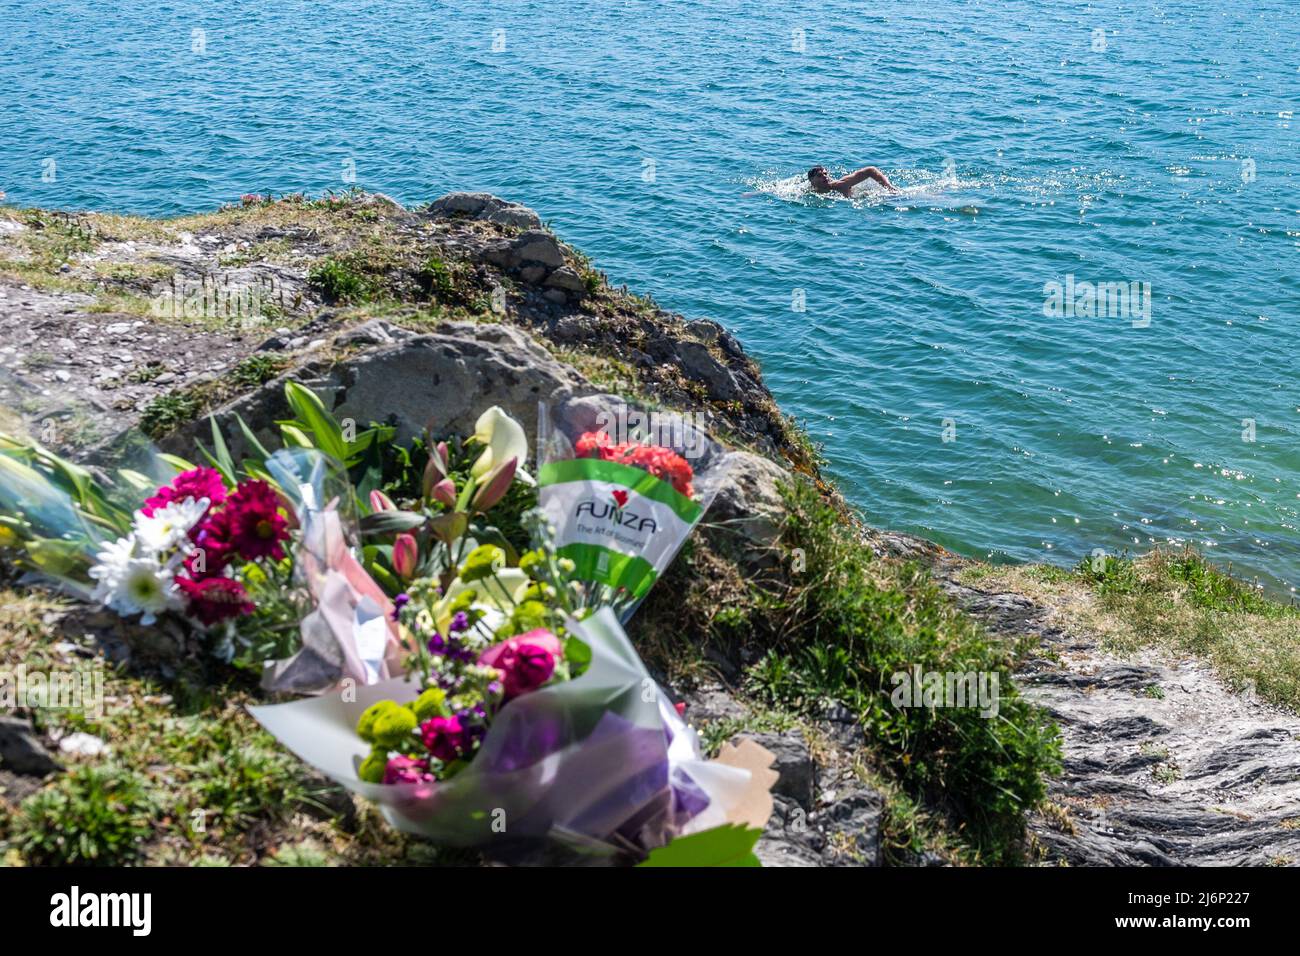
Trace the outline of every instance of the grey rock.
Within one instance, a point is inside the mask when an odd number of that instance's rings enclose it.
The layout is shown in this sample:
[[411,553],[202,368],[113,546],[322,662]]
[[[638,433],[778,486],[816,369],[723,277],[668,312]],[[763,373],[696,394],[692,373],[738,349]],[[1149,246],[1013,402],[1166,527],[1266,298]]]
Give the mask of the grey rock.
[[586,292],[586,286],[582,278],[577,271],[568,266],[561,266],[553,271],[546,280],[545,285],[552,288],[556,288],[580,295]]
[[478,192],[456,192],[445,195],[430,205],[429,213],[440,216],[462,215],[470,218],[498,223],[525,229],[537,229],[541,227],[541,220],[535,212],[522,205],[507,201],[488,193]]
[[676,357],[684,372],[689,376],[702,382],[712,398],[722,401],[734,401],[742,398],[743,392],[732,371],[719,361],[705,344],[691,340],[677,342]]
[[62,769],[40,742],[30,722],[16,717],[0,716],[0,766],[14,773],[38,776],[44,776]]
[[540,284],[546,277],[546,271],[545,267],[538,265],[533,266],[526,266],[518,270],[518,275],[521,280],[530,284]]
[[479,254],[484,261],[516,273],[529,266],[554,269],[564,265],[563,251],[554,236],[540,229],[532,229],[510,239],[500,240],[486,245]]
[[[373,346],[336,362],[311,361],[223,407],[216,413],[237,458],[245,449],[233,416],[240,414],[262,440],[271,440],[274,421],[288,415],[283,396],[283,378],[290,377],[316,392],[338,419],[350,418],[362,426],[376,420],[397,426],[399,441],[408,441],[429,427],[436,436],[472,434],[476,420],[485,408],[498,404],[523,425],[535,446],[538,401],[554,401],[591,388],[576,371],[558,362],[525,331],[497,324],[448,323],[432,334],[416,335],[388,344]],[[167,437],[164,448],[189,448],[204,426],[196,422]]]
[[1098,635],[1057,626],[1053,608],[1019,594],[978,589],[954,580],[962,561],[943,557],[934,564],[937,582],[964,609],[995,634],[1036,636],[1046,652],[1026,663],[1016,678],[1027,698],[1047,710],[1062,728],[1063,773],[1050,783],[1048,797],[1057,811],[1030,817],[1029,833],[1049,862],[1088,866],[1261,865],[1280,859],[1300,859],[1300,832],[1289,823],[1300,803],[1300,719],[1227,689],[1206,663],[1192,658],[1169,660],[1150,650],[1124,659],[1102,648]]
[[380,319],[374,319],[338,334],[332,342],[339,347],[389,344],[414,337],[415,333],[406,330]]
[[779,778],[771,791],[787,798],[807,813],[811,812],[814,805],[816,774],[813,759],[807,743],[801,731],[795,730],[785,734],[771,733],[741,734],[735,740],[752,739],[766,749],[776,757],[773,767],[779,774]]
[[564,265],[564,257],[557,240],[549,233],[539,230],[529,230],[513,240],[511,244],[514,255],[522,262],[537,262],[549,268],[557,268]]
[[885,802],[883,796],[872,788],[862,786],[841,797],[819,815],[819,823],[826,832],[846,835],[853,848],[851,855],[853,859],[834,862],[846,862],[859,865],[878,866],[882,864],[882,842],[881,835]]
[[59,740],[59,750],[67,754],[84,757],[97,757],[109,753],[111,749],[102,739],[91,734],[83,732],[75,732]]
[[789,480],[789,475],[777,465],[765,458],[743,451],[727,452],[722,461],[724,477],[711,506],[708,520],[718,534],[740,542],[745,558],[751,563],[779,563],[781,556],[775,549],[781,535],[785,512],[784,502],[779,491],[779,484]]

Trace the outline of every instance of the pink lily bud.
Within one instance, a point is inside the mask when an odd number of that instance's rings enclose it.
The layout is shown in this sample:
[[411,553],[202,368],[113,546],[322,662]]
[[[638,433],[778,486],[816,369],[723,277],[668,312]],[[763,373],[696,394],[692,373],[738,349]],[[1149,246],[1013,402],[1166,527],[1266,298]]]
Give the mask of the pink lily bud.
[[369,497],[370,506],[373,512],[391,511],[396,509],[394,502],[385,494],[381,491],[376,489],[371,491]]
[[456,490],[454,482],[449,478],[444,478],[431,488],[429,497],[450,507],[455,507],[456,503]]
[[488,475],[486,479],[476,492],[472,501],[472,506],[481,511],[487,511],[502,499],[513,481],[517,469],[518,458],[512,457]]
[[419,558],[418,545],[414,536],[408,533],[401,533],[396,536],[393,547],[392,556],[392,562],[395,573],[404,581],[409,581],[415,574]]

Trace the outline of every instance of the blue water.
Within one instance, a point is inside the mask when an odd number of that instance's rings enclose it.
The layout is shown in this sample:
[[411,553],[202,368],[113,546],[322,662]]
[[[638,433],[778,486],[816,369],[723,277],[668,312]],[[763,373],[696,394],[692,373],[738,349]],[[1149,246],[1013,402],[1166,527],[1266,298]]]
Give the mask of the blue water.
[[[987,2],[449,2],[330,0],[14,3],[0,1],[0,186],[15,204],[166,214],[208,209],[248,192],[340,189],[350,159],[359,185],[416,203],[455,189],[487,189],[531,205],[611,275],[680,312],[723,321],[763,363],[770,388],[824,446],[834,475],[873,523],[917,531],[963,552],[999,559],[1073,561],[1097,548],[1143,550],[1154,542],[1189,541],[1282,589],[1300,583],[1300,155],[1293,112],[1300,104],[1300,9],[1294,0],[1075,3],[1034,0]],[[1151,318],[1044,315],[1044,285],[1075,281],[1151,283]],[[900,199],[823,200],[802,194],[796,177],[816,161],[842,170],[873,163],[913,191]],[[41,180],[45,159],[55,159],[56,180]]]

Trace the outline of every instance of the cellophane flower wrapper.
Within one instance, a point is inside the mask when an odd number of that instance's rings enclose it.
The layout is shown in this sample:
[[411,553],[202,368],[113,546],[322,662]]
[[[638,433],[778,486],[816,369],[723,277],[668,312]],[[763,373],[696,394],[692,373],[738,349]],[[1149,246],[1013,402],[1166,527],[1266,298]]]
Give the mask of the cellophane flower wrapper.
[[[597,395],[539,404],[538,503],[553,528],[556,553],[575,562],[574,579],[582,582],[587,606],[612,605],[625,622],[676,555],[706,511],[724,479],[725,450],[699,428],[678,414],[645,410],[612,395]],[[577,449],[582,436],[601,431],[644,444],[668,449],[685,459],[692,471],[688,493],[633,464],[579,456]]]
[[300,531],[293,552],[295,582],[306,592],[310,607],[300,623],[302,647],[291,659],[267,663],[262,684],[268,690],[308,693],[322,692],[346,680],[365,686],[402,674],[399,638],[390,600],[356,557],[359,539],[353,490],[341,464],[315,449],[284,449],[273,454],[265,466],[294,507]]
[[403,677],[356,688],[354,695],[331,694],[287,704],[248,708],[262,725],[302,759],[348,789],[380,804],[387,820],[398,829],[449,845],[481,847],[552,841],[592,857],[640,856],[678,836],[721,825],[751,786],[751,772],[703,759],[698,740],[648,673],[610,608],[567,626],[592,648],[591,664],[582,675],[514,698],[496,715],[471,763],[449,781],[386,785],[361,782],[357,769],[370,748],[355,732],[358,719],[367,706],[384,699],[410,702],[420,689]]

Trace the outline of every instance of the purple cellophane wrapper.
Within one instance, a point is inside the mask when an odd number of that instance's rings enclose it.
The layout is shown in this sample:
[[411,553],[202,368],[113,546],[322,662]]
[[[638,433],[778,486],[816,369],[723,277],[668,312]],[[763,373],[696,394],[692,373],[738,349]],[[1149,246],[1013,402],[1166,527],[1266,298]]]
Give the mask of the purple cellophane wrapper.
[[343,786],[382,805],[387,820],[399,829],[451,845],[486,847],[549,839],[583,847],[587,854],[645,853],[679,835],[721,824],[748,784],[749,772],[703,760],[696,735],[678,716],[662,689],[650,677],[611,610],[603,609],[582,623],[570,622],[570,628],[592,648],[592,661],[584,675],[513,699],[498,713],[472,763],[449,781],[426,784],[383,785],[360,782],[355,769],[369,750],[354,730],[361,712],[380,699],[411,701],[419,694],[416,684],[401,677],[293,703],[249,708],[255,718],[294,753]]

